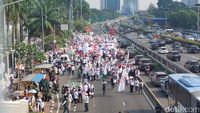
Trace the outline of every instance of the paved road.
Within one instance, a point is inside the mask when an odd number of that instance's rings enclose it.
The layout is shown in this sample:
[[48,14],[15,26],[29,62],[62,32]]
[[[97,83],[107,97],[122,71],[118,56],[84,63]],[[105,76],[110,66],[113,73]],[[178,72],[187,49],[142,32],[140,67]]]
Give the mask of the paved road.
[[[184,48],[184,52],[182,53],[181,54],[181,61],[177,62],[176,63],[182,67],[184,68],[184,65],[186,61],[193,59],[196,60],[194,59],[199,60],[200,60],[200,54],[189,54],[186,52],[186,48]],[[131,33],[126,35],[127,36],[130,38],[134,39],[135,40],[144,46],[148,48],[150,48],[149,39],[147,38],[138,39],[137,36],[137,34],[135,33]],[[169,49],[167,50],[171,50],[171,45],[167,44],[166,47]],[[166,54],[162,54],[162,56],[166,57]],[[195,73],[198,75],[200,75],[200,73]],[[157,50],[156,52],[158,52]]]
[[[111,90],[110,85],[109,83],[107,86],[107,91],[105,96],[102,95],[101,85],[101,81],[95,81],[93,83],[95,87],[95,95],[93,99],[90,99],[89,108],[89,112],[87,113],[117,113],[120,111],[123,113],[154,113],[148,102],[143,95],[139,95],[135,93],[131,94],[129,93],[128,89],[129,87],[127,86],[126,90],[123,92],[117,92],[117,87],[113,90]],[[63,77],[59,77],[60,79],[60,84],[66,84],[70,79],[70,77],[69,76],[65,76]],[[84,109],[84,107],[82,103],[79,103],[77,106],[77,113],[83,113]],[[76,78],[78,77],[73,76],[72,78],[71,76],[71,82],[77,82],[80,80]],[[62,113],[63,112],[63,108],[62,105],[58,113]],[[60,96],[61,98],[61,94],[59,94]]]
[[[110,84],[107,85],[106,94],[107,95],[103,96],[102,93],[101,81],[97,81],[93,82],[95,89],[95,94],[93,99],[90,99],[89,108],[89,112],[87,113],[117,113],[120,111],[123,113],[154,113],[154,111],[146,99],[143,95],[139,95],[135,93],[131,94],[130,94],[128,90],[129,89],[128,85],[126,89],[124,92],[117,92],[117,87],[113,90],[111,90]],[[62,77],[59,77],[60,88],[63,84],[67,84],[70,80],[70,82],[75,82],[82,81],[75,76],[61,76]],[[84,107],[82,103],[79,103],[77,106],[77,113],[83,113],[84,111]],[[102,33],[101,29],[99,25],[98,25],[91,27],[94,29],[94,33],[97,34]],[[59,110],[55,110],[54,113],[63,113],[63,109],[62,105],[61,105]],[[55,101],[59,104],[55,104],[55,108],[59,108],[59,105],[62,104]],[[59,93],[59,99],[61,102],[62,98],[61,93]],[[74,111],[69,111],[72,112]]]

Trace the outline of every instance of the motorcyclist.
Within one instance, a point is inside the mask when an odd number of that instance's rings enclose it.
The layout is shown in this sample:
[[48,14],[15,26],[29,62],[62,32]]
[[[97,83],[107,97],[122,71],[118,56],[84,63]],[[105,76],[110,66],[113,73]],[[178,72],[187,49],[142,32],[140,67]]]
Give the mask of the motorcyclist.
[[150,71],[150,65],[147,65],[143,68],[145,68],[145,71],[146,75],[149,75]]

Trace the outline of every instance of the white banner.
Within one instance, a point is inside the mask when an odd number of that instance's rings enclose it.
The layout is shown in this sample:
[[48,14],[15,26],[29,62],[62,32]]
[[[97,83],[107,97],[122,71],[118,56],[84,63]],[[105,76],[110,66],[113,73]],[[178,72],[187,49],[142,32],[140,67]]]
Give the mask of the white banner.
[[128,78],[128,74],[126,70],[126,67],[123,71],[120,81],[118,89],[118,92],[124,91],[125,89],[125,82]]

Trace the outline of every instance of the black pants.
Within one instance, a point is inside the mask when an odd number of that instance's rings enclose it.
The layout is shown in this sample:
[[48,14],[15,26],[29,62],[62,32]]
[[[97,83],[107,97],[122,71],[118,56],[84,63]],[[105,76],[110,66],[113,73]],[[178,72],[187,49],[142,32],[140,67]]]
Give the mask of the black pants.
[[63,113],[69,113],[69,111],[67,105],[64,105],[64,109]]
[[130,85],[130,93],[133,93],[133,85]]
[[86,113],[89,109],[88,108],[88,103],[85,103],[85,111]]
[[142,87],[139,87],[139,94],[142,94]]
[[103,95],[105,95],[105,89],[103,87]]

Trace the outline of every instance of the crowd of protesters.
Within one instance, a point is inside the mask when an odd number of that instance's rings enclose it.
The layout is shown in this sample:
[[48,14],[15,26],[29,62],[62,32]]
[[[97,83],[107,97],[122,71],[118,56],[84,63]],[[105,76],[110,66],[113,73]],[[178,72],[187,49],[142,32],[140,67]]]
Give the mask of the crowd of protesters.
[[[119,86],[121,81],[125,82],[126,86],[128,83],[130,86],[130,92],[138,92],[140,95],[142,92],[143,83],[136,78],[140,75],[140,70],[135,66],[135,62],[133,58],[129,60],[129,54],[119,47],[116,38],[105,34],[93,36],[80,33],[75,33],[71,42],[66,43],[66,47],[60,52],[55,50],[49,57],[49,62],[53,62],[55,66],[53,72],[58,74],[62,76],[68,75],[72,75],[72,76],[76,73],[80,79],[78,87],[73,84],[69,84],[63,85],[61,90],[63,97],[63,102],[62,104],[64,108],[64,113],[71,111],[76,111],[76,107],[77,103],[84,103],[85,108],[85,112],[89,111],[88,102],[89,104],[89,98],[94,98],[94,86],[91,81],[101,80],[103,79],[102,87],[103,95],[107,94],[106,93],[106,86],[107,82],[111,82],[111,89],[114,89],[116,85]],[[65,59],[61,58],[63,56],[61,55],[65,54]],[[51,59],[55,59],[60,57],[59,61]],[[109,81],[107,81],[109,77]]]

